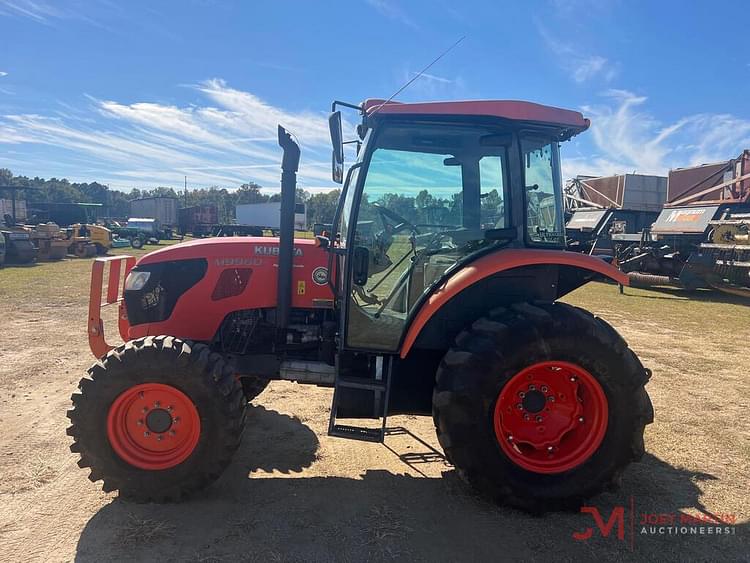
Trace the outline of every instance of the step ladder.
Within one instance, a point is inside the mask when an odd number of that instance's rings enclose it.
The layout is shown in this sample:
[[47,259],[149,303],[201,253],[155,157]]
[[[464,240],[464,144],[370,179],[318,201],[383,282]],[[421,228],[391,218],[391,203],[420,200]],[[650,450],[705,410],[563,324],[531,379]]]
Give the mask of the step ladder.
[[[375,356],[374,372],[362,377],[350,375],[342,375],[340,366],[337,366],[333,398],[329,423],[328,435],[356,440],[382,443],[384,440],[393,368],[393,357]],[[337,423],[337,415],[345,394],[346,390],[353,390],[365,393],[372,393],[372,406],[368,410],[367,416],[359,416],[373,420],[382,419],[379,427],[356,426]]]

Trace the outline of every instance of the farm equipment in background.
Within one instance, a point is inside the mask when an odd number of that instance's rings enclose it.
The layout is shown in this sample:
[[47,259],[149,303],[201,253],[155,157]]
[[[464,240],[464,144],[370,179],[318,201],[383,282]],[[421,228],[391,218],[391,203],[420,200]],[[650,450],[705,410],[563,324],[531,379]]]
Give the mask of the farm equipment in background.
[[216,205],[203,204],[189,207],[182,208],[178,210],[178,233],[183,236],[189,234],[197,238],[209,236],[215,226],[219,224],[218,210]]
[[101,255],[106,255],[113,246],[113,236],[112,231],[103,226],[94,224],[79,224],[72,224],[69,228],[71,232],[71,237],[76,238],[89,238],[91,243],[95,245],[96,249],[96,254]]
[[14,229],[2,228],[0,234],[4,238],[5,248],[5,255],[4,259],[6,264],[27,264],[36,261],[38,251],[32,243],[29,233],[22,229]]
[[[172,197],[165,197],[150,197],[137,199],[130,202],[130,217],[137,218],[149,218],[155,221],[154,229],[159,232],[159,239],[171,239],[173,231],[178,228],[179,220],[179,199]],[[128,221],[141,221],[141,219],[131,219]],[[143,230],[150,230],[146,228]]]
[[634,282],[641,285],[674,285],[690,289],[711,288],[742,295],[750,296],[750,243],[748,235],[750,231],[750,150],[746,150],[736,158],[718,163],[670,170],[668,184],[668,202],[651,229],[638,241],[623,240],[618,246],[617,258],[620,269],[629,274]]
[[[88,328],[90,347],[97,360],[72,396],[69,434],[91,481],[104,480],[103,489],[142,501],[176,500],[211,483],[222,473],[240,443],[248,400],[256,398],[273,378],[334,388],[328,430],[330,436],[382,443],[389,414],[432,415],[440,444],[459,475],[489,498],[533,512],[573,508],[592,495],[616,485],[624,468],[644,454],[643,432],[654,416],[645,385],[651,375],[614,329],[603,320],[557,299],[601,276],[627,285],[627,276],[600,259],[565,250],[559,144],[588,128],[589,122],[578,112],[517,101],[404,103],[369,100],[360,105],[334,102],[329,122],[333,148],[333,179],[343,185],[330,238],[294,239],[296,177],[301,149],[281,125],[277,134],[282,151],[280,237],[232,237],[195,240],[155,251],[137,260],[128,256],[98,258],[93,265]],[[344,176],[341,106],[359,111],[357,159]],[[100,312],[103,289],[106,304],[119,304],[118,325],[124,345],[108,345]]]
[[579,176],[567,182],[565,187],[566,219],[566,232],[569,250],[611,258],[615,252],[614,238],[620,241],[626,236],[638,241],[644,229],[648,229],[658,216],[666,199],[667,177],[627,174],[599,178]]
[[64,229],[68,237],[66,241],[68,244],[68,254],[80,258],[90,258],[97,255],[97,247],[88,236],[75,236],[71,229]]
[[149,217],[132,217],[127,219],[127,228],[136,230],[141,238],[145,238],[145,242],[154,244],[158,244],[162,240],[168,240],[172,238],[172,230],[168,227],[163,227],[158,219]]
[[[136,249],[140,249],[146,244],[157,244],[165,236],[159,229],[156,220],[149,218],[130,218],[124,225],[119,221],[107,221],[106,226],[113,235],[113,240],[128,241],[130,246]],[[117,243],[117,247],[125,244],[123,243]]]
[[64,235],[59,226],[55,223],[42,223],[25,229],[29,232],[32,243],[37,249],[37,259],[40,261],[55,261],[63,259],[68,253],[69,242]]
[[0,236],[3,240],[4,244],[4,262],[7,264],[25,264],[33,262],[37,259],[38,252],[36,248],[32,243],[29,231],[22,225],[17,223],[13,216],[6,213],[3,217],[3,223],[0,227]]

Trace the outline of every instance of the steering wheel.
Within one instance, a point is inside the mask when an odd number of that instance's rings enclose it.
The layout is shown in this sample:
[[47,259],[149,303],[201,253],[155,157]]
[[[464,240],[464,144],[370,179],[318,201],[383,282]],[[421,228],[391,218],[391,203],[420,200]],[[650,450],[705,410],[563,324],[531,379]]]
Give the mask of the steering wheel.
[[[396,212],[384,207],[377,203],[371,204],[380,215],[385,229],[388,234],[394,234],[408,228],[415,234],[420,234],[419,229],[411,222]],[[397,224],[392,228],[386,220],[386,217]]]

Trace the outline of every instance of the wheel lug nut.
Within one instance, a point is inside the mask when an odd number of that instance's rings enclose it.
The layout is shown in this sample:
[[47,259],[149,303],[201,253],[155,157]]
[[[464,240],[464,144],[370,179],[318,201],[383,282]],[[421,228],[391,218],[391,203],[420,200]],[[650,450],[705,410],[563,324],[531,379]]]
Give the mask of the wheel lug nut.
[[511,435],[509,435],[507,439],[508,439],[508,441],[512,442],[513,440],[513,436]]
[[527,414],[526,413],[523,417],[525,421],[529,421],[530,420],[530,416]]
[[143,399],[145,395],[143,391],[142,391],[138,393],[139,398]]
[[173,419],[173,423],[179,423],[180,421],[180,417],[176,417]]
[[554,451],[554,447],[552,446],[548,446],[547,450],[550,454],[551,453]]
[[144,437],[148,437],[150,436],[150,432],[148,431],[144,431]]
[[525,397],[525,393],[522,391],[518,393],[519,398],[523,399]]
[[149,412],[147,411],[149,410],[148,407],[144,406],[142,410],[143,413]]
[[548,396],[547,399],[550,402],[554,402],[555,400],[554,396]]
[[541,386],[540,390],[544,393],[546,393],[548,391],[548,387],[546,386]]
[[536,389],[535,385],[531,384],[530,384],[528,388],[530,389],[528,390],[534,390]]
[[169,405],[166,410],[171,412],[174,408],[172,405]]
[[163,435],[159,434],[157,437],[158,442],[163,440]]
[[571,376],[570,379],[571,382],[574,382],[578,379],[574,376]]
[[174,430],[170,430],[169,433],[170,436],[175,436],[176,432]]
[[582,423],[584,422],[584,418],[583,417],[579,417],[578,420],[581,424]]
[[517,409],[521,410],[523,409],[523,405],[520,403],[519,403],[516,405]]
[[543,419],[542,416],[537,416],[536,418],[536,422],[542,422]]
[[142,426],[144,423],[143,419],[140,419],[137,421],[137,425]]
[[157,401],[154,404],[155,408],[159,408],[160,407],[160,403],[161,402]]

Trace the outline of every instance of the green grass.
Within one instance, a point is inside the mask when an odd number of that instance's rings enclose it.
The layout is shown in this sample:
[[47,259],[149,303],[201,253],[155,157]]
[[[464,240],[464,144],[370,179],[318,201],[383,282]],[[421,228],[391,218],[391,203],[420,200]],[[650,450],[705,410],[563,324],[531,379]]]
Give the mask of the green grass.
[[[66,258],[60,261],[40,262],[22,265],[6,264],[0,271],[0,302],[11,306],[15,299],[33,299],[47,300],[51,303],[68,303],[88,298],[90,274],[94,258]],[[142,249],[124,248],[110,250],[108,256],[121,255],[129,255],[139,257],[165,246],[179,243],[178,239],[170,241],[163,241],[158,245],[146,245]]]
[[746,333],[750,327],[750,300],[716,291],[700,290],[691,292],[676,288],[661,287],[649,289],[624,288],[624,294],[620,296],[616,284],[590,283],[565,297],[563,301],[586,308],[605,317],[612,316],[625,320],[641,322],[657,321],[653,325],[663,325],[661,321],[666,320],[676,329],[692,335],[717,331],[728,334]]

